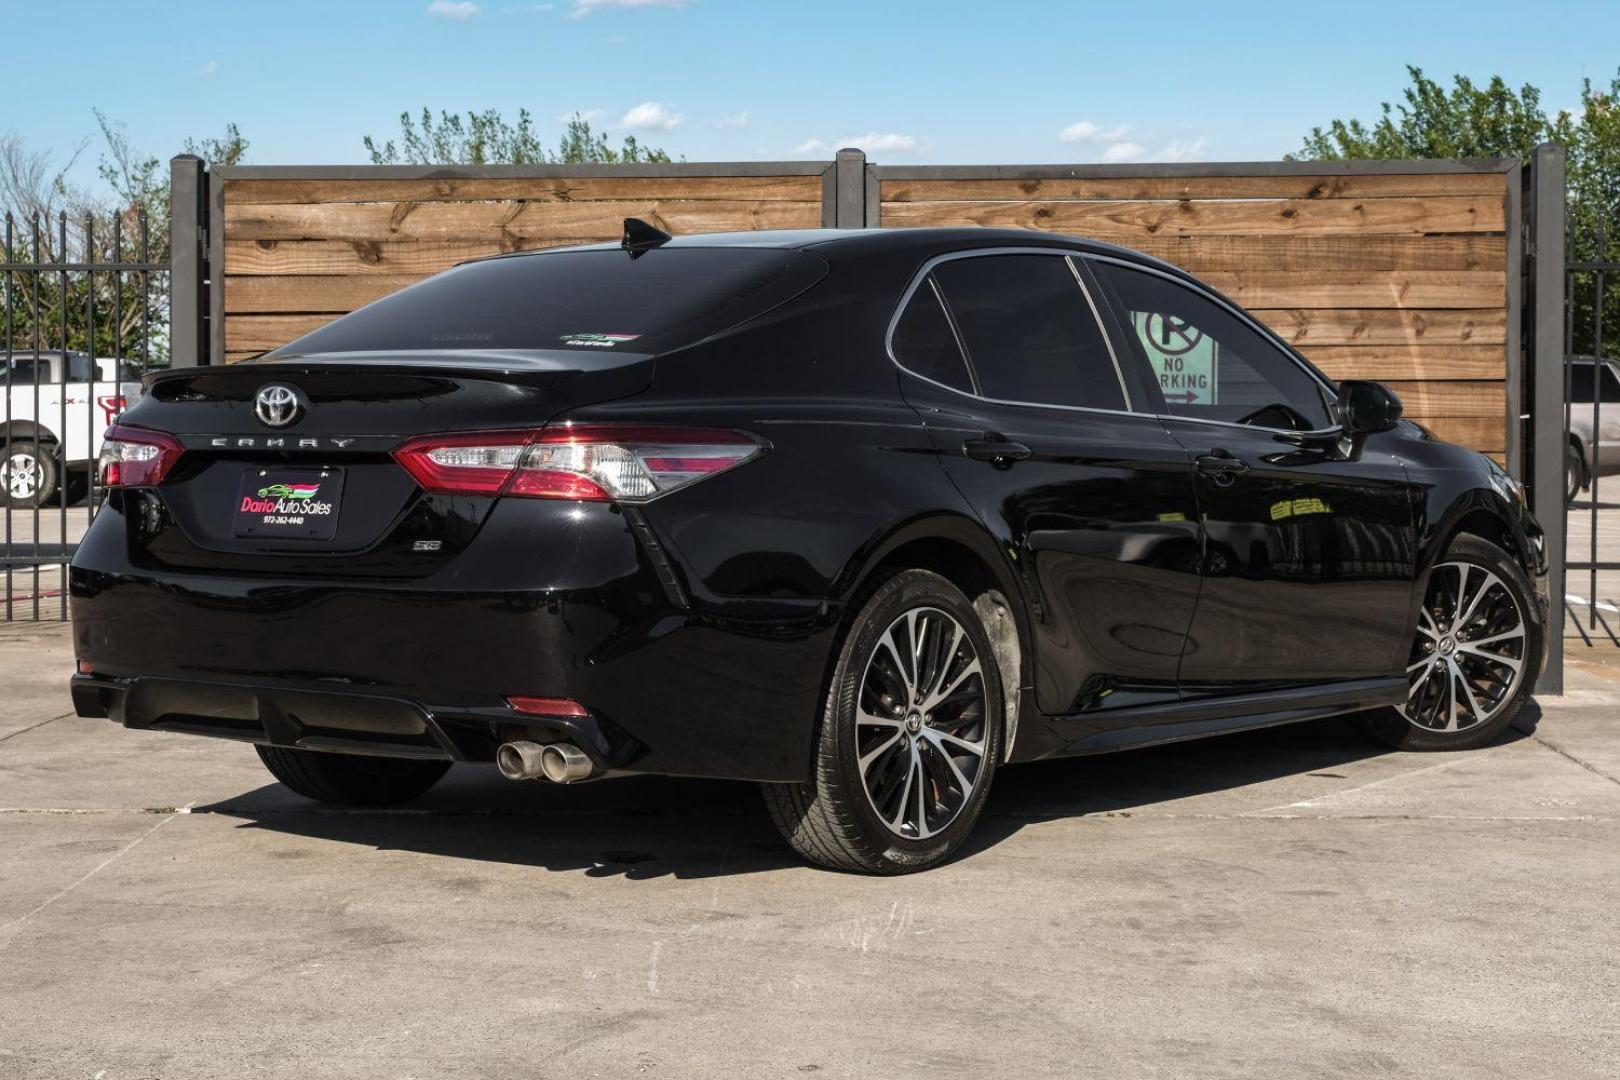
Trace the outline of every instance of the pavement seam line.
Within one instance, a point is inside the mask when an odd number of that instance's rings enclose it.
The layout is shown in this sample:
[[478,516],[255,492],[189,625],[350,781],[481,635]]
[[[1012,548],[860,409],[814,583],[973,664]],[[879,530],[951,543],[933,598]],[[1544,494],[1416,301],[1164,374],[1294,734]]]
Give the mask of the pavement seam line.
[[1616,785],[1620,785],[1620,777],[1614,776],[1600,768],[1585,761],[1543,736],[1532,733],[1531,738],[1537,743],[1547,748],[1582,768]]
[[26,728],[16,731],[4,736],[0,736],[0,744],[23,734],[36,730],[53,722],[77,715],[73,711],[56,716],[50,717]]
[[1360,792],[1391,782],[1452,766],[1466,759],[1454,758],[1419,768],[1401,771],[1354,787],[1329,792],[1306,799],[1240,813],[1240,817],[1273,815],[1276,811],[1315,807],[1324,802]]
[[[58,900],[75,890],[128,853],[175,817],[178,814],[165,814],[150,828],[119,849],[72,883],[51,896],[30,911],[2,927],[0,931],[14,931],[4,941],[0,941],[0,951],[5,951],[21,936],[20,928]],[[188,804],[180,813],[188,812],[192,804]]]

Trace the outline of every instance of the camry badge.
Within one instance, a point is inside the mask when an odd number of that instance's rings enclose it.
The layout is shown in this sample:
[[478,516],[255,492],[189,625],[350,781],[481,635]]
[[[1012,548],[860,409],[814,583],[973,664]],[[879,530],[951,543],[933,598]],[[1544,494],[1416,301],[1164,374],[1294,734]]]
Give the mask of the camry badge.
[[284,384],[271,383],[261,387],[256,394],[254,412],[259,421],[270,427],[283,427],[293,422],[301,412],[299,396],[293,388]]

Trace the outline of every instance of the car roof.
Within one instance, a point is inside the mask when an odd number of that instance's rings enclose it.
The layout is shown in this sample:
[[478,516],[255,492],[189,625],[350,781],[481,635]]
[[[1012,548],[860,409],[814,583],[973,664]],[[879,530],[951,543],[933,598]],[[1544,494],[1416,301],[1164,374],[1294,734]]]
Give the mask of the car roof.
[[[926,228],[888,228],[765,230],[676,235],[657,250],[696,248],[758,248],[811,251],[835,264],[864,258],[912,254],[921,259],[952,251],[994,247],[1046,247],[1104,255],[1148,265],[1182,276],[1189,276],[1172,264],[1128,248],[1082,237],[1030,229],[975,227],[934,227]],[[572,251],[619,250],[618,242],[601,243],[510,253],[492,257],[502,259],[558,254]]]

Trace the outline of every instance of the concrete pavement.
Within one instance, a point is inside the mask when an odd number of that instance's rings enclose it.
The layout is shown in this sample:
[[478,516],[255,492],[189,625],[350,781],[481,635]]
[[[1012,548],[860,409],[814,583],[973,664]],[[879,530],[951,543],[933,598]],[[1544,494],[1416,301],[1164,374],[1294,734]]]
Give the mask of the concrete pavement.
[[387,813],[317,808],[272,783],[249,747],[183,736],[134,733],[68,715],[69,645],[61,626],[16,625],[0,634],[0,1077],[673,1077],[1046,1075],[1116,1077],[1613,1077],[1620,1054],[1620,904],[1620,671],[1577,659],[1567,699],[1547,702],[1514,738],[1472,755],[1387,755],[1334,721],[1110,757],[1005,770],[969,853],[934,873],[883,881],[798,866],[745,784],[618,780],[569,790],[505,783],[489,768],[462,768],[416,805]]

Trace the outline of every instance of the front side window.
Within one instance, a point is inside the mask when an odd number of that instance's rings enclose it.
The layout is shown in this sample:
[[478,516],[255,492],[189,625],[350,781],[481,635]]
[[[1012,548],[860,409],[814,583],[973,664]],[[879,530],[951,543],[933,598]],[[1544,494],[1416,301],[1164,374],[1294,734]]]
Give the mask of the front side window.
[[1067,259],[1061,255],[1010,254],[956,258],[939,264],[933,273],[961,335],[984,397],[1011,402],[1122,410],[1128,406],[1105,338]]
[[1100,261],[1092,264],[1115,293],[1131,344],[1160,387],[1171,415],[1291,430],[1319,430],[1333,424],[1324,387],[1292,357],[1222,305],[1184,285],[1157,274]]

